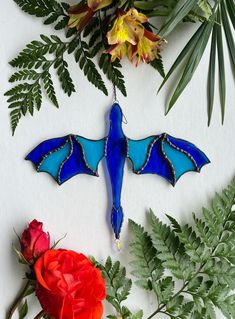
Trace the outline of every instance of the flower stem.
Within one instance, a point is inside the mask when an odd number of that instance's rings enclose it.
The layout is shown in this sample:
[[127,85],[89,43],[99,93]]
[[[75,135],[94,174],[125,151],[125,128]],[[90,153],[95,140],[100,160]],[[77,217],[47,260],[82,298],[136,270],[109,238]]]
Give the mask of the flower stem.
[[7,314],[6,319],[11,319],[14,313],[17,309],[24,297],[31,283],[30,284],[30,280],[28,280],[25,286],[19,295],[13,303],[10,308]]
[[45,314],[43,310],[35,316],[34,319],[38,319],[42,318]]

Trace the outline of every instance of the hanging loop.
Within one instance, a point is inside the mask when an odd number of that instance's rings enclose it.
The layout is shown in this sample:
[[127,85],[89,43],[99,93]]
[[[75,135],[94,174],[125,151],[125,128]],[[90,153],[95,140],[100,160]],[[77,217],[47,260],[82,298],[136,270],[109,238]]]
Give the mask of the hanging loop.
[[124,112],[123,115],[122,113],[123,117],[122,121],[124,124],[128,124],[128,122],[125,115],[124,116]]

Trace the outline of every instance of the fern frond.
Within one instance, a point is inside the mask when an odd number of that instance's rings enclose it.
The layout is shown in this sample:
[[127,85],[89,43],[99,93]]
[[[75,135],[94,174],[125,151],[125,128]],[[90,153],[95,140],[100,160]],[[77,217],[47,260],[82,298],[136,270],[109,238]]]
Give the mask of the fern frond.
[[[233,206],[235,205],[235,178],[229,186],[219,194],[215,194],[211,204],[211,208],[202,210],[202,219],[193,214],[194,226],[186,225],[181,226],[173,217],[166,215],[171,223],[172,227],[162,223],[150,210],[151,236],[140,226],[131,221],[134,240],[131,244],[131,252],[135,259],[135,263],[131,264],[135,276],[142,278],[151,278],[146,267],[146,262],[143,258],[143,247],[148,247],[152,261],[156,257],[159,261],[159,266],[162,270],[161,278],[154,282],[150,280],[153,289],[157,297],[158,307],[149,319],[158,314],[164,314],[172,318],[182,319],[197,318],[216,318],[215,308],[219,308],[227,318],[234,319],[234,295],[230,294],[235,288],[235,214]],[[151,290],[146,284],[141,287]],[[139,267],[136,266],[139,260]]]
[[107,54],[102,54],[100,59],[99,61],[99,65],[103,72],[107,77],[121,92],[124,96],[128,96],[127,95],[125,84],[124,77],[120,71],[119,68],[121,68],[121,66],[120,62],[116,61],[115,61],[111,63],[110,58],[111,57]]
[[[67,11],[69,7],[70,6],[66,3],[60,3],[54,0],[46,0],[48,1],[40,0],[14,0],[15,3],[25,12],[31,15],[42,18],[47,18],[44,20],[44,24],[49,25],[47,24],[52,24],[56,22],[55,29],[61,29],[67,26],[69,18],[67,14]],[[57,20],[60,19],[59,21]]]
[[66,42],[61,40],[58,36],[54,35],[49,36],[41,35],[41,41],[33,41],[27,45],[25,49],[20,52],[17,57],[9,63],[14,67],[20,69],[10,77],[10,82],[21,82],[4,94],[8,97],[9,106],[12,110],[10,114],[11,118],[11,124],[13,135],[22,115],[26,115],[28,111],[33,116],[35,109],[40,110],[42,102],[42,86],[46,94],[55,106],[59,107],[50,70],[53,66],[57,71],[58,79],[64,92],[69,96],[76,90],[70,75],[68,65],[64,58],[64,53],[74,54],[75,59],[78,63],[79,67],[90,82],[105,94],[108,94],[106,87],[94,63],[91,59],[89,53],[89,49],[86,43],[76,34],[70,41]]
[[157,257],[157,252],[153,245],[150,237],[144,230],[141,226],[130,220],[129,222],[133,233],[133,238],[131,244],[130,243],[131,250],[130,252],[133,257],[131,264],[132,268],[132,274],[138,279],[136,282],[137,285],[147,290],[152,290],[156,282],[162,277],[163,273],[163,268],[160,261]]

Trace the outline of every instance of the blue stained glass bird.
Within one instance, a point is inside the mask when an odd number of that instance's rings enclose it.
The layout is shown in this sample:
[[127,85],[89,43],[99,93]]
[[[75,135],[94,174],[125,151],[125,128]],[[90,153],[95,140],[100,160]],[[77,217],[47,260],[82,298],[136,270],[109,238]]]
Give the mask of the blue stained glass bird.
[[102,158],[106,157],[107,165],[112,187],[113,207],[112,205],[111,222],[118,248],[120,244],[120,234],[123,221],[123,211],[121,205],[121,194],[124,165],[127,158],[131,161],[134,173],[139,174],[157,174],[164,178],[174,186],[175,184],[184,173],[191,171],[199,172],[204,165],[209,163],[207,156],[194,145],[184,140],[175,138],[165,133],[163,134],[151,136],[141,140],[133,140],[126,137],[122,130],[123,116],[120,106],[115,102],[111,108],[110,117],[110,130],[108,136],[99,140],[92,140],[76,135],[72,135],[51,139],[43,142],[30,152],[26,158],[34,163],[38,172],[47,172],[61,185],[72,177],[78,174],[86,174],[98,176],[98,165]]

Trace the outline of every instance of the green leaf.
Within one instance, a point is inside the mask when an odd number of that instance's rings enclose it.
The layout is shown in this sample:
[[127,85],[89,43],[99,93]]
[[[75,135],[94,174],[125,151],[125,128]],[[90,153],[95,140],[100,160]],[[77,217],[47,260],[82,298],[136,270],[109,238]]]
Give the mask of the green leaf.
[[[221,18],[225,35],[226,37],[227,44],[229,51],[230,56],[232,64],[233,72],[235,69],[235,47],[234,40],[230,25],[226,8],[225,4],[222,0],[221,5]],[[235,9],[235,6],[234,7]]]
[[27,301],[26,299],[22,307],[20,308],[19,313],[19,319],[21,319],[25,318],[28,312],[28,306]]
[[138,278],[137,285],[142,287],[148,290],[153,290],[153,284],[162,277],[163,273],[163,268],[160,261],[157,257],[157,252],[153,246],[151,239],[141,226],[130,220],[129,222],[131,226],[133,237],[132,241],[130,245],[131,249],[131,254],[134,258],[131,263],[132,271],[133,275]]
[[159,72],[159,73],[164,79],[165,75],[164,68],[162,58],[159,54],[158,58],[150,62],[150,65]]
[[42,76],[43,84],[44,84],[44,88],[47,94],[47,95],[51,101],[57,108],[59,107],[57,99],[55,93],[54,86],[52,81],[51,76],[49,72],[44,72]]
[[230,19],[233,25],[234,30],[235,28],[235,5],[233,0],[226,0],[226,2],[228,13],[230,17]]
[[154,284],[154,288],[156,293],[158,297],[159,303],[165,303],[165,304],[170,301],[173,296],[174,288],[174,282],[172,277],[168,276],[159,281],[157,282],[159,283]]
[[225,77],[224,57],[223,48],[222,32],[221,19],[221,14],[220,9],[218,9],[217,22],[216,26],[217,32],[217,51],[218,55],[219,75],[219,81],[220,97],[221,109],[222,121],[222,125],[224,121],[225,109],[226,88]]
[[203,30],[201,36],[198,40],[196,45],[189,58],[187,62],[182,75],[179,81],[171,99],[168,106],[167,113],[170,111],[181,94],[192,78],[202,57],[203,54],[209,39],[214,22],[210,21],[211,22],[204,22],[203,26]]
[[165,22],[161,28],[159,34],[163,37],[167,37],[175,28],[188,14],[193,8],[197,2],[197,0],[190,0],[192,1],[184,0],[179,0],[167,18]]
[[30,113],[33,117],[35,109],[40,110],[42,103],[42,87],[53,104],[57,107],[59,106],[55,91],[54,85],[50,71],[53,66],[57,71],[58,78],[61,84],[63,91],[69,96],[75,91],[75,87],[69,71],[69,67],[64,58],[64,53],[72,54],[73,52],[76,61],[89,81],[106,95],[108,94],[107,89],[94,63],[90,57],[89,48],[86,42],[82,41],[78,35],[75,35],[70,41],[66,42],[62,41],[58,36],[54,35],[49,36],[41,35],[41,41],[33,41],[26,46],[10,63],[13,67],[21,69],[13,74],[10,78],[9,82],[20,82],[16,86],[4,93],[8,97],[9,108],[12,109],[10,114],[11,120],[11,126],[13,135],[22,116]]
[[206,0],[199,0],[197,3],[198,7],[202,10],[203,14],[207,21],[210,18],[212,14],[212,9],[210,3]]
[[124,96],[128,96],[127,95],[125,84],[124,77],[120,71],[121,65],[117,60],[113,62],[110,61],[110,56],[107,54],[102,54],[99,61],[99,66],[102,70],[104,74],[106,74],[108,79],[119,89]]
[[143,311],[141,310],[137,312],[133,314],[132,313],[130,317],[127,318],[130,319],[142,319],[143,317]]
[[46,25],[55,23],[58,19],[62,17],[66,23],[63,27],[67,26],[68,20],[67,12],[68,6],[58,2],[54,0],[50,0],[46,1],[42,0],[14,0],[15,3],[25,12],[31,15],[42,18],[47,18],[43,21]]
[[134,1],[134,5],[136,9],[137,8],[143,10],[151,10],[155,9],[158,5],[157,1]]
[[162,223],[154,214],[150,209],[150,221],[152,229],[151,236],[152,241],[154,246],[157,251],[157,257],[162,261],[162,265],[168,269],[170,269],[173,274],[179,279],[183,279],[184,277],[189,275],[187,271],[185,274],[185,267],[183,267],[183,260],[186,260],[187,258],[182,250],[181,251],[180,242],[178,236],[172,231],[170,227]]
[[214,100],[214,96],[215,76],[215,59],[216,55],[217,35],[217,30],[215,26],[213,29],[211,41],[211,45],[210,58],[208,76],[208,126],[210,125],[213,109]]
[[79,67],[83,70],[84,75],[87,77],[88,81],[92,83],[93,85],[99,89],[106,95],[108,95],[108,92],[106,87],[103,81],[101,76],[98,71],[94,63],[90,58],[89,49],[88,45],[84,41],[80,41],[80,46],[75,53],[75,58],[78,63]]
[[180,64],[187,55],[191,53],[194,49],[196,45],[202,34],[204,27],[205,26],[201,25],[190,39],[177,58],[166,75],[160,87],[159,86],[158,92],[160,91],[163,86],[172,74]]
[[28,289],[25,291],[24,296],[25,297],[26,297],[34,293],[35,293],[35,287],[32,285],[30,285]]
[[[126,300],[130,292],[132,284],[131,280],[126,277],[126,269],[120,265],[119,260],[113,263],[110,257],[108,257],[105,263],[105,266],[97,262],[96,265],[101,270],[106,282],[106,298],[109,303],[114,307],[117,312],[125,318],[129,317],[131,313],[128,308],[122,306],[123,301]],[[107,317],[112,318],[113,316],[109,316]]]

